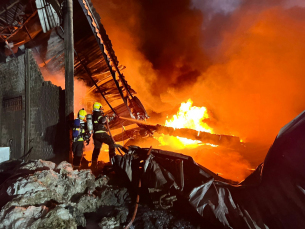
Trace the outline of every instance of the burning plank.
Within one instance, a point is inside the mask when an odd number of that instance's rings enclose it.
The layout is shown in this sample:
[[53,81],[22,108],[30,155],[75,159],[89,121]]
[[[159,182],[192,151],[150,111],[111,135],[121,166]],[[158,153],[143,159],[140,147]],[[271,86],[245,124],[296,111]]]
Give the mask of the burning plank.
[[[150,134],[156,133],[168,135],[178,137],[177,141],[181,141],[182,144],[186,146],[202,144],[212,144],[217,146],[219,145],[229,147],[234,147],[239,146],[241,141],[239,137],[234,136],[230,135],[223,135],[215,134],[213,130],[206,122],[209,117],[206,107],[200,107],[192,106],[193,102],[190,98],[187,102],[181,104],[178,112],[170,119],[165,121],[165,125],[152,125],[142,121],[120,117],[123,120],[130,121],[136,123],[141,128],[136,128],[115,136],[113,137],[117,141],[122,141],[131,138],[144,137]],[[158,142],[161,142],[160,138]]]
[[235,136],[227,135],[212,134],[207,132],[199,131],[191,129],[185,128],[175,128],[159,125],[157,125],[153,128],[148,127],[148,128],[153,129],[158,133],[161,134],[165,134],[178,137],[183,137],[188,139],[201,141],[203,143],[207,143],[215,145],[227,146],[231,146],[240,145],[240,138]]
[[175,128],[159,125],[152,125],[144,124],[140,121],[135,120],[133,121],[141,127],[128,130],[120,134],[114,136],[114,141],[124,141],[130,138],[139,137],[141,136],[144,137],[150,134],[156,133],[169,135],[177,137],[183,137],[188,139],[200,141],[203,143],[207,143],[215,145],[230,147],[233,146],[239,146],[241,143],[240,138],[236,136],[226,135],[213,134],[206,132],[185,128]]

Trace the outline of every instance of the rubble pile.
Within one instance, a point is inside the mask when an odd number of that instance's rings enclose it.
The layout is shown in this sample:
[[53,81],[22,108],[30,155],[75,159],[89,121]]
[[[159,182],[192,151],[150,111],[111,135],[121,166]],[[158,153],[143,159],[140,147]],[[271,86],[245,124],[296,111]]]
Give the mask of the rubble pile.
[[[10,169],[10,176],[6,176],[6,180],[0,184],[0,228],[10,229],[17,228],[98,228],[122,228],[127,225],[130,220],[134,209],[135,201],[131,196],[126,187],[117,184],[114,177],[103,175],[95,176],[90,169],[74,170],[71,164],[65,161],[56,166],[53,162],[40,160],[36,160],[28,163],[19,165],[17,169],[13,169],[7,165],[4,166],[0,164],[0,177],[8,171],[2,168]],[[145,205],[139,205],[139,210],[135,221],[131,228],[163,228],[164,224],[168,228],[195,228],[191,223],[182,219],[178,216],[174,216],[170,211],[162,210],[155,210]],[[11,162],[16,168],[16,161]]]
[[[103,225],[110,221],[115,225],[119,225],[126,222],[128,213],[128,209],[124,206],[129,197],[127,189],[114,186],[108,184],[109,178],[106,176],[95,177],[90,170],[73,170],[71,163],[63,162],[56,166],[53,162],[39,160],[31,162],[20,167],[15,173],[18,175],[8,179],[0,186],[1,198],[5,198],[9,201],[1,208],[0,215],[0,228],[77,228],[77,226],[86,227],[86,213],[96,212],[98,209],[109,206],[113,207],[104,214],[114,213],[114,217],[100,219],[100,224]],[[124,214],[117,214],[118,211]],[[28,175],[26,172],[32,171]]]

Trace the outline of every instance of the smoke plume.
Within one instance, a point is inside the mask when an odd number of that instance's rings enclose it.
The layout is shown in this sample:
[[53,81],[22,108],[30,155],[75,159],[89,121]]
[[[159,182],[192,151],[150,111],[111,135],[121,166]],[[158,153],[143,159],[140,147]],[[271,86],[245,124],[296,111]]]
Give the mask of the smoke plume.
[[167,115],[174,113],[182,102],[191,98],[196,106],[206,106],[213,115],[216,123],[215,127],[219,133],[237,135],[249,141],[255,141],[271,144],[279,129],[304,109],[304,76],[305,71],[302,65],[305,49],[304,38],[305,12],[303,1],[278,1],[273,0],[265,1],[244,1],[240,0],[220,1],[200,1],[180,0],[176,1],[162,0],[153,1],[119,0],[107,1],[93,1],[101,17],[104,25],[112,41],[120,63],[127,66],[125,74],[129,82],[138,93],[145,106],[154,116],[163,118]]
[[[125,74],[128,81],[137,92],[139,97],[152,117],[152,121],[164,123],[166,116],[176,113],[180,104],[190,98],[194,101],[194,106],[206,106],[210,113],[211,121],[209,125],[213,128],[215,133],[237,135],[245,141],[254,143],[258,146],[263,145],[270,146],[279,130],[283,126],[301,112],[305,107],[305,92],[303,88],[305,84],[305,70],[303,63],[305,52],[305,7],[304,1],[298,0],[269,0],[265,1],[249,0],[208,1],[190,0],[179,0],[175,1],[163,0],[148,1],[126,0],[92,0],[111,39],[120,63],[126,66]],[[266,146],[263,151],[255,151],[236,157],[245,158],[257,165],[258,157],[261,161],[267,152]],[[246,167],[247,163],[239,162]]]

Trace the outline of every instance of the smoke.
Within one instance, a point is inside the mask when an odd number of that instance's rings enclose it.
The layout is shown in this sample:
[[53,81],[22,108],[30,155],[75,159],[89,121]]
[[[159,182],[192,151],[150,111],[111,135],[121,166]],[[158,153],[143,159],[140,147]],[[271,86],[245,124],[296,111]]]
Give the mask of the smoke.
[[[176,113],[181,103],[190,98],[194,101],[194,106],[206,106],[210,114],[211,126],[215,133],[237,135],[247,142],[270,146],[281,127],[291,120],[305,108],[305,91],[302,87],[305,83],[305,70],[303,63],[305,48],[305,33],[304,29],[305,21],[305,2],[300,0],[269,0],[265,1],[249,0],[206,1],[190,0],[179,0],[175,1],[163,0],[149,1],[123,0],[101,1],[93,0],[94,5],[101,16],[103,23],[112,42],[120,63],[126,66],[125,75],[130,85],[138,92],[138,96],[152,117],[150,121],[159,121],[162,125],[167,117]],[[263,159],[267,151],[263,146],[265,150],[257,153],[251,152],[240,157],[257,164],[257,158]],[[222,157],[223,165],[229,159]],[[241,164],[248,165],[239,160]]]
[[229,14],[233,12],[240,6],[241,2],[241,0],[225,0],[227,1],[219,0],[207,1],[193,0],[192,2],[192,6],[201,10],[205,15],[209,15],[211,17],[216,14],[220,13],[221,14]]
[[284,1],[284,7],[286,8],[299,7],[303,7],[304,9],[305,5],[305,2],[302,0],[288,0]]
[[205,76],[193,87],[194,97],[199,99],[210,97],[208,100],[210,109],[218,116],[221,125],[236,134],[251,141],[271,143],[280,128],[304,109],[304,91],[301,86],[305,83],[303,76],[305,72],[302,66],[302,60],[304,55],[305,47],[302,41],[305,37],[305,33],[301,30],[305,23],[304,11],[298,7],[285,10],[281,7],[273,7],[257,12],[251,8],[245,13],[247,8],[234,13],[232,20],[236,27],[228,32],[223,33],[223,39],[217,50],[216,60],[203,75]]
[[[127,66],[124,74],[129,84],[135,89],[153,121],[163,124],[166,117],[175,114],[182,102],[192,99],[195,106],[206,106],[210,114],[210,124],[215,133],[237,135],[245,141],[261,145],[270,145],[280,128],[305,109],[305,90],[303,90],[305,70],[303,64],[305,49],[305,4],[303,0],[233,0],[219,1],[179,0],[175,1],[163,0],[147,1],[127,0],[92,0],[112,41],[115,52],[121,64]],[[244,154],[234,152],[234,158],[231,153],[223,154],[218,162],[228,170],[231,159],[239,161],[231,167],[244,171],[249,167],[244,158],[253,163],[258,158],[264,158],[266,151]],[[215,158],[205,156],[203,165],[208,167]]]
[[204,35],[202,29],[203,13],[198,9],[190,9],[191,0],[167,1],[160,0],[154,1],[147,1],[119,0],[117,1],[93,1],[95,7],[102,17],[102,21],[114,45],[115,51],[120,61],[120,63],[127,66],[125,73],[129,82],[138,92],[147,109],[160,113],[166,110],[171,110],[181,102],[181,98],[165,97],[169,94],[180,94],[187,91],[190,84],[195,84],[203,71],[209,66],[210,60],[201,47],[202,45],[201,41]]
[[112,40],[117,56],[121,63],[127,66],[125,73],[128,81],[138,93],[146,108],[150,111],[167,115],[176,111],[181,102],[191,98],[196,106],[207,106],[218,122],[217,129],[226,133],[239,134],[242,138],[263,142],[270,144],[281,127],[304,109],[303,92],[302,88],[304,71],[302,65],[303,54],[305,50],[303,28],[305,21],[305,10],[303,1],[274,0],[264,1],[244,1],[240,0],[218,1],[191,1],[187,0],[171,1],[153,1],[117,0],[115,1],[93,1]]

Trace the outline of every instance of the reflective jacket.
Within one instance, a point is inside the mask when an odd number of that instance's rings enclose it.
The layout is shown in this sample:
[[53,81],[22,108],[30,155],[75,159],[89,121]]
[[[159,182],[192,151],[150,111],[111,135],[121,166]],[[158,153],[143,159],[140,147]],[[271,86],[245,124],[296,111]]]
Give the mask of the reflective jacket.
[[107,118],[110,121],[112,121],[114,117],[108,118],[105,114],[100,111],[98,111],[94,110],[92,116],[93,127],[94,133],[100,133],[107,132]]
[[94,109],[92,116],[93,127],[94,133],[99,133],[106,132],[107,130],[107,126],[106,128],[107,122],[107,117],[100,111],[95,111]]

